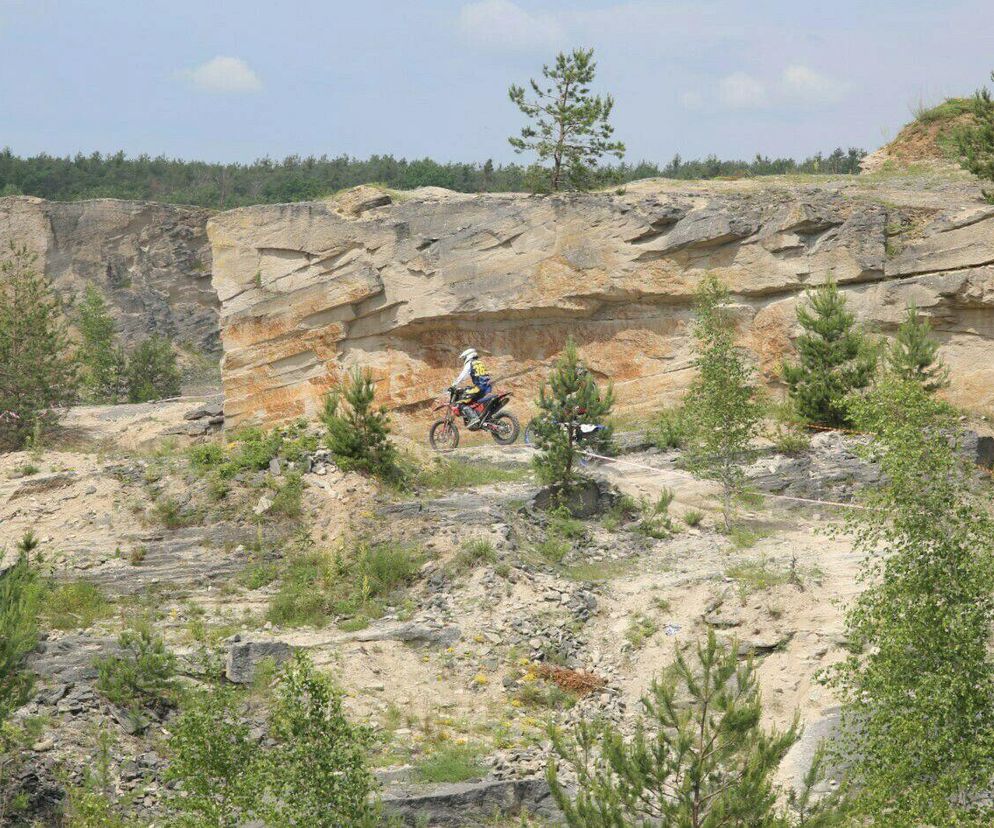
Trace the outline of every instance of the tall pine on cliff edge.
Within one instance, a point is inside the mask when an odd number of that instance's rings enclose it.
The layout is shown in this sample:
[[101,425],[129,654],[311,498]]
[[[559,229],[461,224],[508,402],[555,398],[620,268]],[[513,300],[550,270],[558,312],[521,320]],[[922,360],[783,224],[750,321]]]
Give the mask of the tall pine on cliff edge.
[[807,294],[806,303],[797,307],[797,319],[803,330],[796,343],[799,360],[797,364],[783,363],[782,374],[799,415],[815,424],[833,427],[845,426],[850,422],[846,399],[850,392],[868,387],[876,369],[876,353],[866,337],[856,328],[854,315],[846,309],[846,301],[834,282],[830,281]]
[[541,166],[551,161],[551,167],[543,167],[534,189],[588,189],[591,185],[591,173],[604,155],[624,156],[625,146],[621,141],[612,140],[613,128],[609,122],[614,103],[612,96],[591,95],[590,88],[595,76],[596,64],[593,59],[593,50],[576,49],[569,53],[559,53],[553,66],[544,65],[542,72],[545,81],[530,80],[530,86],[535,98],[528,99],[524,88],[514,84],[509,89],[510,99],[531,122],[521,130],[520,136],[508,138],[516,152],[535,151]]

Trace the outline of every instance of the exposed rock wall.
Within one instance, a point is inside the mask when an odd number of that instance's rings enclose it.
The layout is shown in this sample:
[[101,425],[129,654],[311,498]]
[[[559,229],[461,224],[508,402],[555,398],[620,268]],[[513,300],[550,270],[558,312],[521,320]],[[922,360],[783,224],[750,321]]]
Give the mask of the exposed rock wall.
[[156,333],[209,352],[218,352],[218,302],[210,281],[211,259],[205,224],[211,212],[205,209],[109,199],[63,203],[28,197],[0,197],[0,244],[4,250],[9,241],[25,245],[38,255],[38,263],[69,307],[81,296],[87,282],[97,285],[108,300],[126,344]]
[[742,344],[754,350],[766,380],[774,381],[779,360],[791,351],[795,305],[805,288],[833,277],[842,285],[861,323],[874,331],[892,332],[912,299],[932,319],[954,379],[948,395],[959,404],[979,409],[994,404],[994,210],[969,187],[879,189],[851,182],[803,186],[749,182],[694,184],[643,182],[618,195],[598,194],[554,197],[464,196],[428,190],[401,202],[357,212],[329,202],[244,208],[217,215],[207,224],[214,255],[213,280],[221,302],[225,412],[228,424],[272,422],[315,413],[325,390],[353,365],[372,368],[383,402],[398,407],[424,403],[447,385],[457,369],[456,355],[470,343],[481,349],[500,385],[531,394],[569,334],[575,337],[594,372],[614,380],[622,406],[656,405],[682,391],[692,377],[690,331],[692,293],[704,272],[714,271],[730,285],[736,299]]

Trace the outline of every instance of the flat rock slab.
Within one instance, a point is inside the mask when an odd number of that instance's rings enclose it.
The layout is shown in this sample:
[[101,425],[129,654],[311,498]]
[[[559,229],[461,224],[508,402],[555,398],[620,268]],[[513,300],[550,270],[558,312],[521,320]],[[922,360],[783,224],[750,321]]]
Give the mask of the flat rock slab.
[[490,778],[477,782],[452,783],[425,788],[385,792],[382,801],[386,814],[399,816],[406,826],[465,826],[490,825],[495,816],[511,816],[523,813],[554,819],[558,813],[546,781],[541,778],[513,780],[498,780]]

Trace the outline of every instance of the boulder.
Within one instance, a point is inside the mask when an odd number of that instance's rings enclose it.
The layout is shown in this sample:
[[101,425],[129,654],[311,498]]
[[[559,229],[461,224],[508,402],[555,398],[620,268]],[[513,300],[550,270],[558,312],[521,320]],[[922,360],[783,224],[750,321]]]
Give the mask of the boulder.
[[532,505],[537,509],[544,511],[563,507],[575,518],[590,518],[609,510],[619,497],[618,493],[605,481],[586,478],[579,478],[571,487],[551,486],[542,489],[533,497]]
[[400,818],[405,825],[464,826],[491,822],[495,816],[509,817],[522,813],[552,819],[559,814],[544,778],[500,780],[489,778],[481,781],[455,783],[398,791],[388,789],[381,799],[386,813]]
[[358,216],[366,211],[391,204],[392,200],[388,194],[379,188],[367,185],[361,185],[346,191],[335,198],[334,202],[339,211],[349,216]]
[[244,641],[236,634],[229,642],[226,660],[225,675],[228,680],[237,684],[250,684],[254,679],[257,667],[262,661],[270,661],[278,666],[289,659],[291,655],[291,648],[286,642],[275,640],[256,640]]

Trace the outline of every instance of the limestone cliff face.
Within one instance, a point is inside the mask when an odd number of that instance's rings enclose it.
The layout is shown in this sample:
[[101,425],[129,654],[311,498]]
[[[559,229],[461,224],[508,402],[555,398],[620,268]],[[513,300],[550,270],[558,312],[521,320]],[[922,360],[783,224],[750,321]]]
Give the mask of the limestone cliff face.
[[38,255],[38,263],[68,306],[72,305],[90,281],[100,288],[110,304],[126,344],[156,333],[211,353],[218,351],[218,301],[210,282],[211,256],[205,228],[210,211],[204,209],[108,199],[63,203],[28,197],[0,197],[0,244],[5,249],[9,241],[25,245]]
[[682,392],[691,378],[690,330],[692,293],[705,271],[713,271],[731,286],[736,302],[742,344],[754,352],[765,378],[772,382],[794,335],[794,306],[806,288],[834,277],[843,287],[861,323],[874,332],[891,333],[912,299],[932,319],[954,379],[949,395],[958,404],[976,408],[994,405],[994,211],[966,184],[934,189],[871,186],[854,180],[800,187],[779,182],[639,183],[621,195],[529,196],[465,196],[429,190],[389,205],[352,197],[342,202],[250,207],[213,216],[207,227],[213,250],[213,282],[220,299],[226,423],[235,424],[273,422],[317,412],[323,393],[352,365],[372,368],[382,401],[393,407],[414,406],[434,397],[457,371],[456,355],[469,344],[481,349],[500,386],[531,395],[569,334],[574,336],[593,371],[615,382],[621,406],[653,406]]

